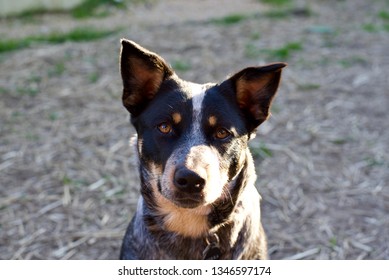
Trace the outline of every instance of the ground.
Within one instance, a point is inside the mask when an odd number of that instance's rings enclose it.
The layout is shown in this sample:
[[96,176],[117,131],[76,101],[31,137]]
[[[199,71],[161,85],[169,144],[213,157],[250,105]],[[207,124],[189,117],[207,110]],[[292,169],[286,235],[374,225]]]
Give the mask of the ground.
[[0,34],[2,39],[18,39],[57,32],[66,32],[80,26],[117,31],[99,40],[80,42],[66,41],[58,44],[39,42],[30,44],[26,47],[0,54],[0,259],[114,259],[118,257],[122,236],[136,206],[138,191],[137,161],[129,141],[134,132],[128,121],[128,114],[121,104],[121,83],[118,67],[120,37],[129,38],[160,54],[174,67],[182,78],[197,82],[221,81],[228,75],[248,66],[265,64],[274,61],[284,61],[288,63],[269,121],[258,130],[257,136],[251,143],[258,175],[257,186],[262,196],[262,220],[268,236],[270,258],[275,259],[389,259],[389,28],[389,4],[387,0],[291,1],[285,6],[276,6],[257,0],[225,1],[191,1],[165,0],[130,5],[125,9],[113,9],[104,17],[77,20],[67,14],[48,14],[29,17],[1,19]]

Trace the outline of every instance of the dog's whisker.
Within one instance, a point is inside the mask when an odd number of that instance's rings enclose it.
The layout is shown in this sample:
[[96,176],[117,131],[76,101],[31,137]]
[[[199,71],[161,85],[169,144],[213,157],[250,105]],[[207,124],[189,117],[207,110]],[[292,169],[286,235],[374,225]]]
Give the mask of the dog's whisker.
[[224,197],[226,197],[226,198],[230,200],[228,201],[232,204],[234,203],[230,190],[227,188],[223,188],[222,192]]

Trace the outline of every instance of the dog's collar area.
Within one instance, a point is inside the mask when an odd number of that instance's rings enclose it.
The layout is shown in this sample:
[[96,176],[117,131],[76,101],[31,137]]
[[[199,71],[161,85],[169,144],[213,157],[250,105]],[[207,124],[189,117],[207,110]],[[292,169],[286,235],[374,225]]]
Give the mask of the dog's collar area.
[[221,255],[220,245],[219,247],[220,241],[218,235],[215,233],[213,233],[206,238],[207,247],[204,249],[203,254],[203,260],[216,260],[220,259]]

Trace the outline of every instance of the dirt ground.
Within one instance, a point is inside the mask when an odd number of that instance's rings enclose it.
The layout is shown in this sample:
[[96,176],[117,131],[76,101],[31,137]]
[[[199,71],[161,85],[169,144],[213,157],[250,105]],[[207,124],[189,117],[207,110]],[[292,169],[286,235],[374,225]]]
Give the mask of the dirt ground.
[[227,75],[248,66],[279,60],[288,62],[270,120],[260,128],[251,145],[257,164],[257,186],[263,198],[262,217],[268,236],[270,258],[275,259],[389,259],[389,60],[388,1],[342,0],[293,1],[287,9],[272,6],[255,0],[227,1],[202,0],[198,1],[161,0],[130,6],[125,10],[112,10],[108,17],[77,20],[67,15],[49,14],[29,19],[1,19],[0,34],[2,38],[21,38],[33,34],[44,34],[54,30],[66,31],[77,26],[93,26],[104,29],[122,28],[120,32],[100,40],[80,43],[38,44],[19,50],[0,54],[0,259],[116,259],[125,229],[133,213],[138,195],[137,161],[128,142],[134,132],[128,121],[128,114],[121,104],[121,83],[118,68],[119,39],[125,36],[159,53],[176,68],[180,77],[196,82],[220,81]]

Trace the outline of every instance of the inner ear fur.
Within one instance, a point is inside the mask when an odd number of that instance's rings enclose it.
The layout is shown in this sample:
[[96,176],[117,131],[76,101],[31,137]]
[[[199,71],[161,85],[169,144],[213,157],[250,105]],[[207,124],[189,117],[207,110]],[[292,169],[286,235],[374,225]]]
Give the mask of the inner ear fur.
[[280,82],[282,69],[287,65],[284,63],[275,63],[260,67],[251,67],[244,69],[236,74],[231,78],[235,84],[237,102],[241,110],[245,112],[251,120],[255,129],[258,126],[268,118],[270,114],[270,108]]
[[123,39],[121,41],[120,68],[123,85],[123,93],[122,98],[123,104],[134,117],[140,114],[150,100],[152,100],[160,87],[163,81],[174,73],[170,66],[166,63],[162,57],[152,52],[129,40]]

